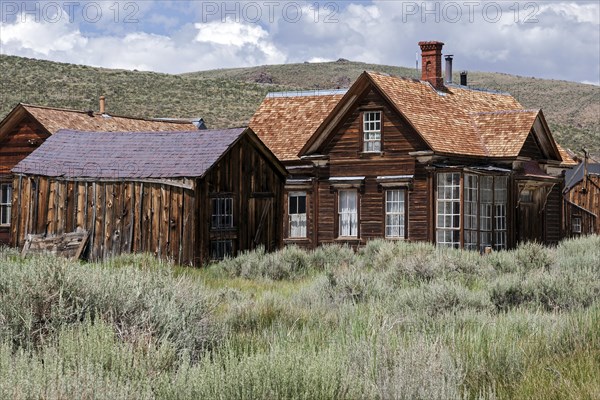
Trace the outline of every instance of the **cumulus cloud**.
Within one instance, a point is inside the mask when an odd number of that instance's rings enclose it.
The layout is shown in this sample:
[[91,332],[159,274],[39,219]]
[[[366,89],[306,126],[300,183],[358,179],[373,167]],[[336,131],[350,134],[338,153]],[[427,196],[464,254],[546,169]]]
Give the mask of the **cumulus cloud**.
[[238,52],[248,46],[246,57],[262,59],[270,64],[285,62],[286,57],[270,40],[268,32],[259,25],[253,25],[246,23],[234,21],[226,18],[225,22],[219,21],[213,21],[205,23],[196,23],[195,27],[199,30],[195,40],[202,43],[206,43],[212,45],[214,51],[229,51],[233,49]]
[[[418,40],[440,40],[446,43],[444,51],[455,55],[456,69],[504,72],[521,75],[592,82],[597,82],[600,75],[600,5],[596,2],[577,3],[564,1],[524,2],[491,2],[395,1],[375,0],[366,1],[321,3],[317,8],[314,2],[293,2],[302,6],[284,12],[282,5],[272,10],[262,10],[262,20],[254,21],[244,17],[244,8],[240,6],[240,15],[225,17],[218,13],[209,18],[200,14],[202,2],[144,2],[136,16],[141,20],[139,24],[120,29],[118,24],[109,29],[103,27],[114,23],[107,20],[92,27],[86,26],[84,21],[47,23],[40,21],[15,19],[1,24],[0,44],[2,53],[101,66],[175,73],[218,68],[294,62],[346,59],[381,64],[414,66]],[[112,12],[108,2],[106,15]],[[169,28],[159,30],[157,25]]]
[[27,19],[23,17],[17,21],[25,21],[8,24],[3,24],[0,28],[1,32],[0,39],[0,43],[3,51],[12,51],[17,52],[21,50],[35,54],[39,54],[47,56],[54,52],[68,52],[87,45],[88,39],[84,37],[78,29],[74,29],[73,25],[69,23],[68,18],[62,18],[53,23],[45,20],[35,20],[31,18]]

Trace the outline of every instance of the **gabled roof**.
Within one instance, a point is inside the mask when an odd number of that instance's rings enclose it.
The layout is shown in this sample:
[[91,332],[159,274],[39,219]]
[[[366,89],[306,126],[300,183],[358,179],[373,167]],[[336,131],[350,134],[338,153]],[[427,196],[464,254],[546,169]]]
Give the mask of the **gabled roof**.
[[300,151],[300,156],[318,153],[321,146],[342,119],[342,115],[352,109],[352,105],[360,100],[360,96],[371,90],[377,91],[409,123],[432,150],[439,154],[493,158],[517,157],[530,132],[534,134],[546,157],[568,164],[573,162],[554,141],[541,110],[525,110],[517,100],[505,93],[473,89],[455,85],[449,85],[442,91],[435,90],[428,82],[373,72],[364,72],[321,124]]
[[250,121],[249,126],[280,160],[297,160],[299,152],[318,127],[342,98],[345,91],[335,91],[323,93],[307,92],[307,93],[275,95],[271,94],[266,97]]
[[[583,162],[577,165],[577,167],[566,171],[565,176],[565,185],[564,192],[568,192],[570,190],[576,185],[583,180],[584,176],[584,166]],[[600,175],[600,163],[588,163],[587,168],[587,172],[588,176],[595,175]]]
[[20,103],[10,112],[0,124],[0,139],[17,123],[25,116],[31,116],[43,126],[51,135],[62,129],[109,132],[116,131],[189,131],[198,129],[191,121],[177,120],[160,120],[108,115],[92,112],[39,106]]
[[110,179],[121,178],[128,179],[194,177],[201,177],[233,146],[245,132],[255,136],[247,127],[234,129],[173,132],[91,132],[67,130],[61,130],[50,137],[37,149],[13,168],[14,173],[32,174],[45,176],[71,178],[103,178]]

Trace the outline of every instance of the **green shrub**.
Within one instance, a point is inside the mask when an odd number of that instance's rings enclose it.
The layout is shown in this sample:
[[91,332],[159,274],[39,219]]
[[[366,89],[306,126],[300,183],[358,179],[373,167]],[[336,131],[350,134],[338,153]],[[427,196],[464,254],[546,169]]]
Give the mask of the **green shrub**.
[[88,318],[93,321],[100,319],[111,324],[123,340],[134,341],[144,337],[154,341],[166,340],[174,344],[180,352],[189,351],[195,359],[218,339],[220,329],[215,324],[212,315],[213,306],[200,287],[189,282],[184,278],[174,278],[172,266],[157,263],[142,270],[132,265],[115,268],[111,266],[80,265],[53,257],[34,257],[22,265],[5,264],[0,278],[0,321],[5,321],[0,328],[1,338],[10,338],[15,346],[27,348],[43,344],[64,326],[78,324]]

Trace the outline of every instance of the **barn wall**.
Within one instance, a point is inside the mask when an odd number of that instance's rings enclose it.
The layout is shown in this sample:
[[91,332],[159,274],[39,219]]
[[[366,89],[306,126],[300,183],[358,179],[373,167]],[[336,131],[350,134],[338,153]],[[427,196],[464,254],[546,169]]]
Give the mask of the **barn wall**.
[[[600,223],[596,220],[600,214],[600,175],[590,175],[585,179],[577,183],[565,196],[568,201],[588,211],[587,214],[585,211],[579,210],[575,207],[570,212],[576,216],[583,216],[590,213],[595,214],[596,218],[592,216],[585,217],[584,231],[583,234],[592,233],[600,234]],[[565,216],[565,222],[566,228],[570,229],[571,213]]]
[[[12,177],[11,170],[15,165],[27,156],[41,144],[49,135],[43,128],[30,117],[25,117],[23,121],[10,130],[0,141],[0,183],[12,183]],[[0,245],[10,243],[10,226],[2,226],[0,229]]]
[[90,234],[86,255],[92,261],[100,260],[130,252],[149,252],[161,258],[175,261],[180,264],[198,264],[194,248],[195,202],[193,190],[164,184],[143,182],[90,182],[70,180],[61,180],[38,176],[19,176],[14,179],[15,194],[13,205],[13,244],[22,247],[27,234],[38,234],[57,235],[74,231],[79,228],[88,230]]
[[[279,173],[272,163],[254,144],[248,137],[244,137],[233,146],[207,173],[198,185],[197,196],[203,200],[198,203],[198,231],[199,235],[198,248],[201,259],[205,262],[210,261],[211,240],[232,240],[234,254],[263,245],[268,252],[281,247],[283,234],[283,193],[285,177]],[[233,227],[229,229],[216,229],[211,227],[212,199],[216,197],[229,197],[233,197],[234,208]]]

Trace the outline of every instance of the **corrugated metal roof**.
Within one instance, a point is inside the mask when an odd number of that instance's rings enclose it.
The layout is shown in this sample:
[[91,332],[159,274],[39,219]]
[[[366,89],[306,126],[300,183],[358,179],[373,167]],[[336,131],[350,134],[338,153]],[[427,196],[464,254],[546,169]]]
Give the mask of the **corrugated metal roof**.
[[234,144],[247,128],[236,129],[172,132],[91,132],[68,130],[61,130],[49,138],[36,150],[12,169],[14,173],[32,174],[55,177],[76,178],[129,179],[191,177],[200,177]]

